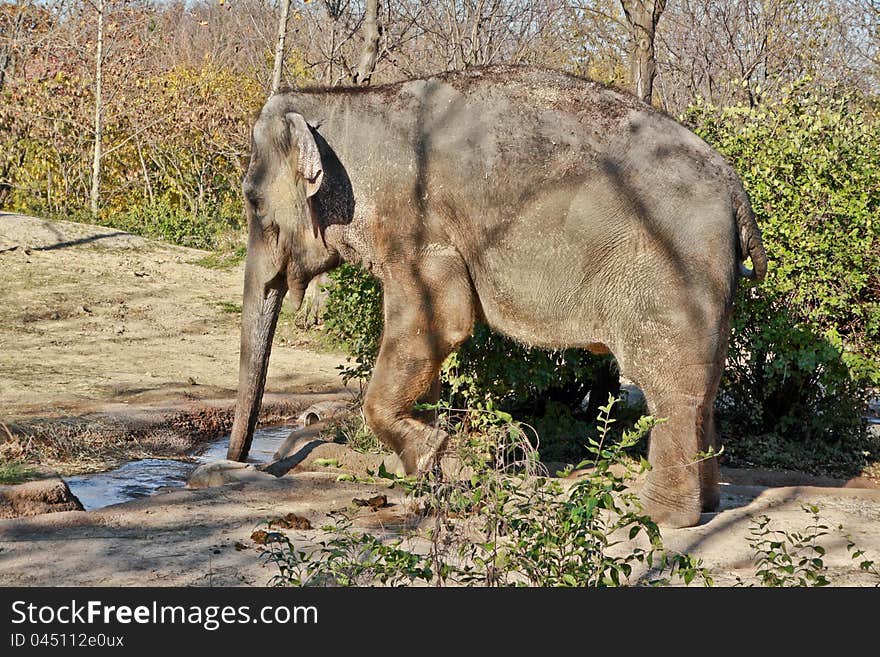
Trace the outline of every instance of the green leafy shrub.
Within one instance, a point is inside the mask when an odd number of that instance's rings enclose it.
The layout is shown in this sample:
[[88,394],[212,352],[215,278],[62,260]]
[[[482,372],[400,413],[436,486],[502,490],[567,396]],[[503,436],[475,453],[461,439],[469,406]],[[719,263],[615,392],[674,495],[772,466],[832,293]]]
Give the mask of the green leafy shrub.
[[828,586],[830,582],[827,577],[828,568],[824,561],[825,549],[816,541],[829,534],[829,527],[822,522],[819,516],[819,509],[813,505],[803,505],[802,509],[811,516],[812,523],[803,531],[791,531],[777,530],[772,527],[770,518],[765,515],[754,520],[750,528],[750,536],[748,542],[753,551],[756,569],[755,573],[764,587],[813,587]]
[[383,324],[381,284],[361,268],[348,264],[344,264],[329,274],[332,283],[328,288],[328,297],[324,319],[326,331],[347,350],[350,357],[348,366],[341,367],[345,383],[352,379],[368,380],[378,353]]
[[547,405],[554,402],[576,407],[590,390],[600,359],[586,351],[577,349],[551,350],[525,347],[492,331],[486,325],[476,325],[473,336],[454,354],[449,357],[443,366],[443,376],[451,394],[453,404],[477,408],[498,408],[523,418],[541,417],[545,414]]
[[225,231],[233,230],[240,226],[241,218],[235,215],[223,217],[219,212],[215,213],[206,208],[199,215],[194,215],[187,209],[162,199],[155,202],[135,206],[117,213],[104,213],[98,218],[98,223],[148,237],[184,246],[209,250],[215,248],[217,237]]
[[17,484],[38,477],[39,473],[35,469],[28,465],[19,461],[11,460],[6,460],[0,457],[0,484]]
[[[831,529],[820,516],[820,508],[813,504],[805,504],[800,507],[810,518],[810,523],[802,529],[789,531],[776,528],[768,516],[764,515],[754,518],[749,528],[750,536],[747,541],[753,552],[755,576],[761,585],[767,587],[821,587],[835,584],[829,580],[829,569],[826,563],[826,548],[820,544],[820,540],[831,535]],[[824,541],[833,544],[842,538],[846,539],[846,548],[852,561],[857,563],[858,570],[872,579],[875,587],[880,587],[880,571],[873,560],[868,558],[864,550],[860,549],[849,534],[843,534]],[[748,585],[741,577],[737,577],[737,586]],[[838,525],[837,532],[842,533],[843,527]]]
[[769,261],[768,277],[760,286],[743,285],[737,297],[729,357],[718,405],[722,437],[732,462],[850,475],[878,453],[861,419],[869,389],[880,384],[880,252],[877,217],[880,212],[880,169],[875,158],[880,146],[880,121],[863,98],[810,91],[805,82],[792,88],[784,99],[759,108],[733,107],[721,109],[698,102],[689,109],[687,119],[705,140],[728,157],[741,176],[760,224]]

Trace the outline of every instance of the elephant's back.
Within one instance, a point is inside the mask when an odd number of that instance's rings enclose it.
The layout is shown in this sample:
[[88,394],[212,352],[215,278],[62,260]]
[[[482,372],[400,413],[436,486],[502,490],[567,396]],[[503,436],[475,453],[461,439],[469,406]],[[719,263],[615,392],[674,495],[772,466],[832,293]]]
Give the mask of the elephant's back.
[[554,70],[519,66],[495,66],[413,80],[377,89],[363,97],[374,113],[382,115],[401,144],[410,149],[424,183],[455,180],[469,202],[496,202],[502,206],[519,205],[533,196],[537,188],[570,184],[615,172],[628,172],[650,185],[664,185],[680,192],[685,187],[707,186],[710,195],[736,181],[736,176],[724,158],[685,126],[627,93],[600,84],[594,81]]

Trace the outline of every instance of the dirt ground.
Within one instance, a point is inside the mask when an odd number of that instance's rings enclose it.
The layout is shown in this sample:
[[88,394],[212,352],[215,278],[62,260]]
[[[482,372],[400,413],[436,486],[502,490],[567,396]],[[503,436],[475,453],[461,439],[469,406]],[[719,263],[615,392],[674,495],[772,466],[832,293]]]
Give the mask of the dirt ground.
[[[268,585],[278,569],[260,556],[260,547],[250,537],[270,519],[294,513],[309,520],[314,529],[282,530],[300,547],[328,538],[319,528],[328,522],[327,512],[350,508],[354,499],[386,494],[390,506],[375,512],[358,509],[353,526],[378,535],[398,536],[402,530],[412,528],[408,501],[401,492],[383,485],[338,481],[339,470],[332,467],[296,472],[274,480],[195,490],[178,490],[91,512],[64,512],[0,521],[0,580],[11,586],[81,585],[90,586],[207,586]],[[827,577],[834,586],[877,586],[878,578],[858,571],[846,548],[848,534],[868,557],[880,561],[880,490],[796,486],[770,487],[725,483],[722,489],[722,511],[704,515],[702,524],[695,528],[662,531],[665,547],[699,557],[712,574],[715,586],[734,586],[740,577],[746,583],[756,583],[755,568],[747,539],[755,518],[767,514],[776,530],[803,531],[811,521],[801,508],[803,503],[817,504],[830,533],[819,542],[826,550]]]
[[[225,413],[216,428],[225,428],[237,384],[238,332],[242,264],[224,270],[204,266],[207,253],[163,244],[105,228],[0,213],[0,421],[11,427],[71,421],[112,422],[124,432],[131,427],[160,426],[176,416],[177,437],[190,426],[196,434],[208,408]],[[356,525],[395,532],[406,521],[401,493],[374,485],[337,480],[338,472],[302,471],[260,484],[235,484],[200,490],[178,490],[90,512],[72,511],[0,521],[0,581],[10,586],[61,585],[265,585],[275,570],[261,561],[249,534],[264,520],[292,512],[308,517],[316,528],[323,524],[326,513],[381,490],[393,505],[379,513],[361,512]],[[700,556],[715,575],[717,584],[731,584],[753,572],[747,539],[751,518],[767,513],[777,528],[802,531],[809,519],[799,506],[807,502],[819,505],[832,534],[826,541],[833,585],[861,585],[877,583],[854,568],[846,549],[845,533],[880,564],[880,492],[868,481],[838,481],[788,473],[726,469],[721,513],[708,515],[697,528],[663,532],[667,546]],[[346,395],[335,369],[344,359],[294,329],[288,315],[280,326],[269,370],[267,405],[278,404],[293,412],[311,401]],[[318,530],[290,530],[297,543],[316,539]]]

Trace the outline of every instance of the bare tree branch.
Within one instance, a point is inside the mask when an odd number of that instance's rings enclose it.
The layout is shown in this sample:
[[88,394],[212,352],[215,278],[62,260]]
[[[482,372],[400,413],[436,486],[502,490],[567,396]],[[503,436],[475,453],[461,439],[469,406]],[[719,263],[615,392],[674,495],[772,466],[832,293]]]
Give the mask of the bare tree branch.
[[278,34],[274,56],[273,69],[270,95],[275,94],[281,86],[285,52],[285,42],[288,26],[291,0],[280,0],[278,28]]
[[381,29],[379,23],[379,0],[367,0],[366,5],[364,19],[362,26],[364,42],[363,48],[359,62],[352,75],[352,83],[362,85],[368,85],[375,69],[379,55],[379,46],[381,35]]

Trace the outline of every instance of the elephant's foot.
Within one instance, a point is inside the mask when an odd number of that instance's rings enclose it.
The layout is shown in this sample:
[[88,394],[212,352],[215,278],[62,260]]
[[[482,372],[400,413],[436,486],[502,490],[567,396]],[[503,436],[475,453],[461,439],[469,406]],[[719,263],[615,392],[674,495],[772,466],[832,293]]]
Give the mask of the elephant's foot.
[[[472,468],[465,466],[457,456],[446,451],[441,454],[438,454],[434,461],[433,465],[429,466],[424,472],[432,470],[436,472],[439,465],[439,471],[442,475],[443,479],[447,481],[456,481],[469,480],[474,473]],[[383,461],[383,465],[388,472],[400,477],[407,476],[407,471],[400,457],[395,453]]]
[[660,526],[671,528],[680,528],[693,527],[699,523],[703,506],[697,490],[692,494],[684,493],[677,495],[674,490],[670,493],[669,491],[660,492],[661,487],[652,483],[650,477],[641,492],[640,496],[645,513]]
[[432,470],[439,462],[450,436],[444,431],[435,429],[427,431],[421,436],[409,438],[398,455],[403,465],[405,473],[409,476],[419,476]]
[[683,508],[670,506],[664,503],[642,495],[642,502],[645,512],[652,520],[662,527],[674,528],[684,528],[696,526],[700,522],[701,512],[700,508]]

